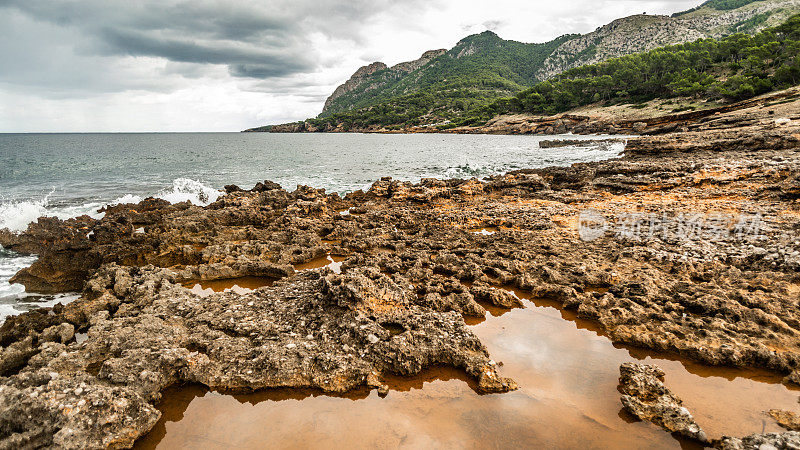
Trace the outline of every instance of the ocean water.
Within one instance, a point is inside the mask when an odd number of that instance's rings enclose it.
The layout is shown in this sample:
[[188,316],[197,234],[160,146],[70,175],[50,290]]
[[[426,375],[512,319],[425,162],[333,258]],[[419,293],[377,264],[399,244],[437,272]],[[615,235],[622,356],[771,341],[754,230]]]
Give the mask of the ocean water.
[[[235,184],[247,189],[266,179],[280,183],[285,189],[292,190],[301,184],[342,194],[367,187],[382,176],[417,182],[422,178],[480,178],[517,169],[567,165],[616,157],[625,148],[622,144],[540,149],[538,143],[543,139],[597,139],[603,137],[553,136],[549,137],[421,134],[403,135],[361,134],[181,133],[143,133],[139,134],[0,134],[0,226],[19,233],[40,216],[75,217],[84,214],[99,217],[98,209],[107,204],[137,202],[151,195],[173,202],[190,201],[199,205],[209,204],[218,198],[224,185]],[[15,255],[0,248],[0,323],[8,315],[75,297],[31,296],[20,285],[11,285],[7,282],[16,271],[32,263],[36,257]]]

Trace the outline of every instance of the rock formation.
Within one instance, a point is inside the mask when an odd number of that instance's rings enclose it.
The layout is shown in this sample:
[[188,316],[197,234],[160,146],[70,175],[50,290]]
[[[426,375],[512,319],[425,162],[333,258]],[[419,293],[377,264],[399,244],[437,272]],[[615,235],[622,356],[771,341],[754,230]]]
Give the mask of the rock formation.
[[620,389],[623,394],[621,401],[626,411],[638,418],[655,424],[672,433],[677,433],[704,443],[708,443],[708,437],[696,422],[689,410],[682,405],[682,400],[672,393],[664,384],[664,372],[658,366],[630,363],[620,365]]
[[[367,86],[364,90],[368,92],[379,90],[385,82],[380,82],[369,77],[379,71],[388,70],[386,77],[390,79],[401,77],[414,71],[424,66],[432,60],[446,52],[444,49],[426,51],[419,59],[413,61],[403,62],[390,67],[381,62],[376,62],[360,68],[343,84],[337,87],[335,91],[327,98],[322,113],[330,112],[335,101],[345,95],[361,87]],[[343,109],[340,107],[337,113]],[[345,107],[345,110],[350,108]]]

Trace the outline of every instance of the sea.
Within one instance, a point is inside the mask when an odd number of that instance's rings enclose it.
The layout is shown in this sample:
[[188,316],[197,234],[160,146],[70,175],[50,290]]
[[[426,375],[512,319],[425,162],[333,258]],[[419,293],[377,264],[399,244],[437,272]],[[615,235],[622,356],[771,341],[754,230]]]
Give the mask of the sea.
[[[196,133],[112,133],[108,134],[0,134],[0,229],[22,232],[40,216],[52,216],[64,219],[86,214],[96,218],[103,217],[98,210],[107,204],[136,203],[147,197],[158,197],[174,203],[188,201],[198,205],[210,204],[221,196],[223,185],[234,184],[246,189],[263,180],[275,181],[290,191],[302,184],[342,194],[369,187],[375,180],[385,176],[415,182],[423,178],[481,178],[518,169],[567,165],[616,158],[624,149],[624,143],[571,146],[543,149],[538,146],[542,139],[601,140],[609,136],[533,136],[422,134],[344,134]],[[77,298],[77,293],[49,296],[27,293],[23,286],[9,284],[9,279],[19,270],[36,261],[36,255],[19,255],[0,247],[0,324],[9,316],[35,308],[67,302]]]

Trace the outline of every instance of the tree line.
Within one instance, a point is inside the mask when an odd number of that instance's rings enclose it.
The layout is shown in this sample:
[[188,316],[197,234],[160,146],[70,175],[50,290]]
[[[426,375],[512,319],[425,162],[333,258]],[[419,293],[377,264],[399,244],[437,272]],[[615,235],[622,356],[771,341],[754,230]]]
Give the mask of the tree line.
[[703,39],[690,43],[660,48],[648,52],[621,57],[569,70],[553,79],[539,83],[510,98],[502,99],[470,112],[469,117],[462,119],[461,123],[474,123],[498,114],[514,112],[525,112],[539,114],[555,114],[592,103],[638,103],[656,99],[667,99],[679,97],[732,101],[744,100],[773,90],[786,88],[800,84],[800,14],[777,27],[765,30],[755,35],[736,34],[720,39]]

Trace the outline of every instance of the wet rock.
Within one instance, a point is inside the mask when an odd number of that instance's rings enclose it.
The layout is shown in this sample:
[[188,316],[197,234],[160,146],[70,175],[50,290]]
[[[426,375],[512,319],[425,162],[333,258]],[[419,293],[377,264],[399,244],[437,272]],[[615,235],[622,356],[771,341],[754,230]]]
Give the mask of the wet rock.
[[772,433],[760,435],[753,435],[743,438],[723,437],[721,441],[715,444],[715,447],[725,450],[752,450],[795,449],[800,448],[800,433],[796,432],[787,432],[782,434],[776,433]]
[[508,291],[491,287],[492,286],[481,286],[477,285],[470,288],[470,291],[476,300],[486,302],[496,306],[510,309],[522,307],[522,302],[515,296]]
[[263,181],[265,182],[258,182],[251,190],[251,192],[265,192],[282,189],[282,187],[278,183],[268,180]]
[[656,366],[631,363],[625,363],[620,366],[620,389],[623,394],[621,400],[625,410],[642,420],[648,421],[663,428],[668,431],[677,433],[704,443],[708,442],[708,437],[695,421],[692,415],[682,404],[682,400],[673,394],[664,384],[664,371]]
[[800,385],[800,369],[795,369],[795,370],[785,377],[784,381],[795,384],[796,385]]
[[776,410],[772,409],[767,413],[782,427],[788,430],[793,431],[800,431],[800,416],[796,413],[790,411]]

